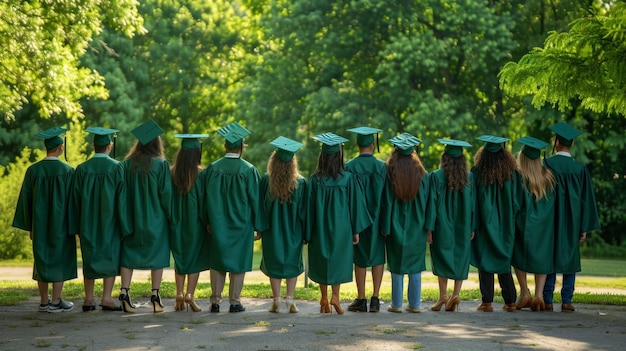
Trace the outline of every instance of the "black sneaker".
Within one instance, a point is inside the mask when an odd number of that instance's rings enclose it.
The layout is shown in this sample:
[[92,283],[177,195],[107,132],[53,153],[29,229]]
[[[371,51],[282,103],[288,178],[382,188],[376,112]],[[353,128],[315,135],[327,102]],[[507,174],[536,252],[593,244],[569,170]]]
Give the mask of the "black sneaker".
[[348,311],[357,312],[366,312],[368,311],[367,304],[367,299],[355,299],[352,304],[349,305],[348,310]]
[[380,302],[378,297],[372,296],[370,302],[370,309],[369,307],[370,312],[379,312],[380,306]]
[[219,313],[220,307],[220,305],[216,303],[212,303],[211,306],[210,312],[215,313]]
[[230,305],[229,312],[241,312],[245,311],[245,307],[244,307],[240,304],[236,304],[234,305]]

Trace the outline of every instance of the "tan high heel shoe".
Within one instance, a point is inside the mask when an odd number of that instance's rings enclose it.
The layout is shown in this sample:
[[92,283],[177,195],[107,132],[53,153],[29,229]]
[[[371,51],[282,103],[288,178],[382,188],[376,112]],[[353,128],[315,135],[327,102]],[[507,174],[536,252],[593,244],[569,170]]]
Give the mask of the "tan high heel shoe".
[[524,308],[530,308],[532,304],[532,298],[528,289],[526,295],[520,295],[520,296],[516,304],[515,303],[515,307],[518,311]]
[[175,305],[175,311],[182,311],[184,308],[184,298],[182,293],[176,296]]
[[189,308],[191,308],[193,312],[199,312],[203,310],[196,304],[192,295],[188,293],[185,297],[184,300],[184,301],[187,305],[187,312]]
[[299,310],[298,309],[293,301],[293,298],[291,297],[286,297],[285,302],[287,309],[289,313],[298,313]]
[[532,302],[530,307],[532,311],[538,312],[546,310],[545,309],[545,304],[542,298],[535,297]]
[[269,310],[269,312],[274,313],[278,313],[279,311],[280,297],[274,297],[273,300],[272,305]]
[[340,315],[344,313],[344,311],[342,307],[341,306],[339,301],[334,299],[335,298],[331,298],[330,304],[332,305],[337,313],[338,314]]
[[459,310],[460,298],[458,295],[455,295],[448,300],[445,307],[446,311],[457,311]]
[[437,301],[431,308],[432,311],[440,311],[442,307],[442,306],[446,304],[448,300],[448,296],[447,295],[443,295],[445,296],[440,297]]
[[331,311],[329,303],[327,298],[322,298],[320,301],[320,313],[331,313]]

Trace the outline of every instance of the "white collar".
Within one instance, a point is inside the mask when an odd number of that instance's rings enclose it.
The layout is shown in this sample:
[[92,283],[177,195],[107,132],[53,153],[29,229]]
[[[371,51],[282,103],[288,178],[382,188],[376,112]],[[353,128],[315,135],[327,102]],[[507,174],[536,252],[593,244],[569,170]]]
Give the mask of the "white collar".
[[59,159],[58,156],[47,156],[43,159],[46,160],[57,160]]
[[233,158],[237,159],[241,157],[239,153],[226,153],[224,157],[227,158]]
[[559,155],[569,157],[571,158],[572,157],[570,152],[563,151],[559,151],[554,155]]

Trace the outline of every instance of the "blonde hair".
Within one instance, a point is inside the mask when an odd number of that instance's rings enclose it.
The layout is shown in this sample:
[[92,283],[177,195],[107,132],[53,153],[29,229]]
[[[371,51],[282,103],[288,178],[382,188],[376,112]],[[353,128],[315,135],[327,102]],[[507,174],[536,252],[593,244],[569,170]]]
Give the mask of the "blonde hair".
[[269,191],[272,198],[277,199],[282,203],[290,200],[293,192],[297,187],[297,180],[299,176],[297,160],[295,155],[290,161],[287,162],[280,160],[275,151],[271,155],[268,163],[267,170],[269,177]]
[[518,168],[519,172],[522,177],[524,185],[528,191],[534,195],[536,201],[538,201],[547,195],[547,191],[554,188],[556,184],[556,179],[550,170],[542,165],[541,158],[531,159],[522,153],[520,152],[517,159]]

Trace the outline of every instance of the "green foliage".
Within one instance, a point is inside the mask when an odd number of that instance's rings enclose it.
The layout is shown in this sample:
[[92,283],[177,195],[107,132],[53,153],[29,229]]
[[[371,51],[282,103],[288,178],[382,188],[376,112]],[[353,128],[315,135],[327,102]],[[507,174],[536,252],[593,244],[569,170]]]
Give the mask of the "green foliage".
[[64,113],[71,116],[81,116],[81,110],[78,99],[84,96],[106,97],[106,93],[101,76],[94,71],[80,66],[79,59],[86,49],[92,37],[100,32],[104,22],[127,35],[131,35],[141,29],[141,18],[137,16],[136,2],[127,0],[89,1],[46,1],[42,0],[28,1],[9,0],[0,2],[0,44],[2,48],[0,55],[0,111],[5,119],[14,119],[14,113],[29,102],[35,105],[40,116],[45,118],[55,114]]
[[19,156],[12,163],[5,167],[0,165],[0,186],[3,190],[0,194],[0,234],[0,259],[23,259],[32,258],[32,253],[30,247],[29,233],[12,226],[15,209],[26,169],[32,164],[30,160],[32,154],[36,154],[38,158],[44,157],[45,153],[40,150],[32,150],[28,148],[24,148]]
[[506,92],[513,95],[521,96],[532,95],[532,102],[535,107],[541,107],[547,102],[564,111],[571,103],[571,99],[580,100],[581,106],[596,112],[618,113],[624,116],[626,112],[626,70],[623,63],[626,56],[626,3],[617,2],[592,16],[578,19],[572,22],[567,32],[551,32],[545,41],[543,48],[537,48],[520,59],[518,63],[512,62],[507,63],[501,73],[501,82]]

